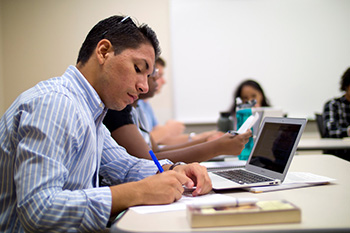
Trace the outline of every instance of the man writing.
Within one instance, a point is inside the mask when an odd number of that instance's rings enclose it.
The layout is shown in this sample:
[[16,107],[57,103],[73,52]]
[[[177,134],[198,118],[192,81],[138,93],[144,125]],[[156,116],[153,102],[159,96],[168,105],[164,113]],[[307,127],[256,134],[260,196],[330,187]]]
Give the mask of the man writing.
[[[157,175],[157,168],[152,161],[139,159],[129,155],[124,149],[116,144],[102,122],[107,109],[121,110],[136,100],[139,94],[148,92],[147,78],[153,72],[155,60],[159,54],[158,41],[154,32],[146,25],[137,26],[129,17],[113,16],[99,22],[88,34],[80,50],[76,66],[70,66],[63,75],[40,83],[20,95],[6,112],[0,121],[0,166],[1,174],[0,197],[1,205],[0,232],[25,232],[51,231],[64,232],[71,231],[88,232],[101,230],[105,228],[109,219],[130,206],[145,204],[164,204],[173,202],[182,197],[183,185],[189,188],[196,186],[193,196],[208,193],[211,189],[211,183],[205,169],[197,164],[179,165],[168,171],[172,162],[165,160],[160,161],[165,172]],[[99,187],[99,174],[113,186],[107,187]]]

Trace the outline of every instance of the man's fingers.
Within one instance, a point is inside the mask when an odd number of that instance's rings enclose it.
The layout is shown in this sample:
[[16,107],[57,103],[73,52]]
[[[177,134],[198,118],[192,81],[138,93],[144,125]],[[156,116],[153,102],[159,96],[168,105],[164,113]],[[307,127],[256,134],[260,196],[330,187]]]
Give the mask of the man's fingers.
[[178,175],[176,176],[181,184],[182,185],[186,186],[188,188],[192,188],[194,185],[193,181],[190,178],[183,174],[176,172],[174,172]]
[[[192,193],[193,196],[197,196],[203,194],[208,193],[211,189],[212,188],[211,181],[208,175],[206,167],[202,166],[197,163],[193,163],[193,164],[188,165],[187,176],[191,177],[192,179],[192,184],[193,182],[193,181],[197,183],[193,185],[196,185],[196,187],[194,191]],[[191,187],[187,187],[189,188],[193,187],[192,185],[191,183]]]

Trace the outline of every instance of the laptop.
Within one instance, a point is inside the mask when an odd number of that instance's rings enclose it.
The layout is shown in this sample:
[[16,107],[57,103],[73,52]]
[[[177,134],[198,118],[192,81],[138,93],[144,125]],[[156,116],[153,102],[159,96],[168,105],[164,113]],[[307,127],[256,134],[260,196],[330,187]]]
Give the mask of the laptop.
[[236,155],[237,160],[218,161],[208,161],[202,162],[199,164],[206,167],[208,172],[225,170],[239,168],[244,168],[246,163],[246,161],[244,160],[238,160],[237,156]]
[[[218,190],[270,185],[277,185],[282,183],[286,175],[300,139],[306,125],[307,120],[303,118],[266,117],[265,116],[262,123],[253,148],[251,153],[244,168],[238,169],[230,169],[210,172],[208,173],[211,179],[213,188],[214,190]],[[244,177],[240,177],[243,173]]]
[[[283,111],[281,109],[269,107],[255,107],[253,108],[252,109],[252,114],[259,113],[259,118],[257,124],[256,123],[253,127],[253,137],[256,138],[257,135],[259,131],[263,118],[268,117],[283,117],[284,115]],[[254,140],[255,143],[255,139]]]

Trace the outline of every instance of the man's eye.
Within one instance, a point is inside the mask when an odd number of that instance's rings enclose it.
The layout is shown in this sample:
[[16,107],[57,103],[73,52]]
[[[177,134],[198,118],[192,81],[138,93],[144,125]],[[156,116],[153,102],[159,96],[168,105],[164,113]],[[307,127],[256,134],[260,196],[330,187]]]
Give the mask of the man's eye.
[[138,73],[142,72],[141,71],[136,64],[135,66],[134,64],[135,71]]

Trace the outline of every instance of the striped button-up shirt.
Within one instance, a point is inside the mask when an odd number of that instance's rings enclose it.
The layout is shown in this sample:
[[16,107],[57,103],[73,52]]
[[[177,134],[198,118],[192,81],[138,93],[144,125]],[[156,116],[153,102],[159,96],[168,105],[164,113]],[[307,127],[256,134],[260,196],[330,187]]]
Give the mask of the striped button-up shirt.
[[[102,123],[106,110],[104,105],[96,92],[79,71],[74,66],[70,66],[63,76],[44,81],[20,95],[5,113],[0,121],[0,172],[1,176],[0,193],[0,232],[89,232],[104,229],[109,219],[112,204],[110,189],[106,187],[98,187],[98,178],[100,174],[112,184],[117,184],[139,180],[157,172],[157,168],[151,160],[138,159],[130,155],[112,139],[109,132]],[[162,164],[171,162],[163,159]]]

